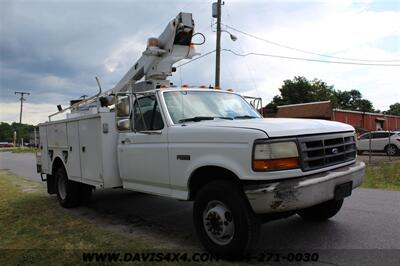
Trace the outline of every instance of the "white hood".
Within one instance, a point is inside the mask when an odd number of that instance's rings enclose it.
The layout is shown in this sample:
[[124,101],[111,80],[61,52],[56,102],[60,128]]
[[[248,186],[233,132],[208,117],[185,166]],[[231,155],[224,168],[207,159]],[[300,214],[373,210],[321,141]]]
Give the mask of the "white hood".
[[225,127],[246,128],[262,130],[270,137],[281,137],[303,135],[312,134],[331,133],[349,131],[354,131],[354,128],[350,125],[338,122],[324,120],[310,119],[282,118],[266,118],[262,119],[247,119],[225,120],[217,119],[210,121],[204,121],[191,123],[187,123],[187,126],[210,127]]

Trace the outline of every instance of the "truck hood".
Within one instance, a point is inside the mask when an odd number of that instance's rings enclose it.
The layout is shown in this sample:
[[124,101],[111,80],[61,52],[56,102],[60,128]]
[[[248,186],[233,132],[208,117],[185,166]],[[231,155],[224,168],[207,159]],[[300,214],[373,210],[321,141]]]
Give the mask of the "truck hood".
[[354,131],[354,128],[350,125],[338,122],[324,120],[310,119],[282,118],[262,118],[258,119],[248,119],[224,120],[218,119],[210,121],[204,121],[185,124],[188,126],[201,127],[218,127],[239,128],[254,129],[263,131],[270,137],[280,137],[327,133],[331,133],[349,131]]

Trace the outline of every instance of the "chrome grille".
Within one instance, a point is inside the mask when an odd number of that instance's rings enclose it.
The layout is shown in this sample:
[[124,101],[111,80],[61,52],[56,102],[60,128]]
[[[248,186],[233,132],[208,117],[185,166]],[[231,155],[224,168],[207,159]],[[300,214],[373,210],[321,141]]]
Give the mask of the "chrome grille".
[[355,138],[353,133],[341,133],[339,134],[332,134],[303,137],[298,138],[300,147],[302,166],[303,171],[308,171],[326,167],[350,161],[354,160],[356,157],[356,145]]

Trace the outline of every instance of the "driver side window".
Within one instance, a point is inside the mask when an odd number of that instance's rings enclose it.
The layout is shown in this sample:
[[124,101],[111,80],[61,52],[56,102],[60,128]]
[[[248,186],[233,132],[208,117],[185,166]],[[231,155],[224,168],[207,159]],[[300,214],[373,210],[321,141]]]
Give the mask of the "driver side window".
[[154,94],[150,96],[147,96],[139,98],[134,102],[133,110],[134,114],[134,126],[137,131],[147,131],[160,130],[164,128],[164,125],[158,102]]

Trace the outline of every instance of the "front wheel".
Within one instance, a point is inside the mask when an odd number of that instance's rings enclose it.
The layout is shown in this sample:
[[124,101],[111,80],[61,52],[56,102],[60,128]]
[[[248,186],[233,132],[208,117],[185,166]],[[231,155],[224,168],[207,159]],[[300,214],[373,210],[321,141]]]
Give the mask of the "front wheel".
[[306,220],[315,221],[323,221],[327,220],[337,214],[341,208],[343,203],[343,199],[339,200],[335,200],[333,199],[305,209],[298,211],[299,216]]
[[195,228],[198,236],[203,245],[209,252],[222,258],[233,259],[237,259],[250,251],[257,243],[259,235],[260,224],[257,218],[254,214],[243,192],[240,187],[232,182],[224,181],[215,181],[208,184],[200,190],[195,200],[193,210]]

